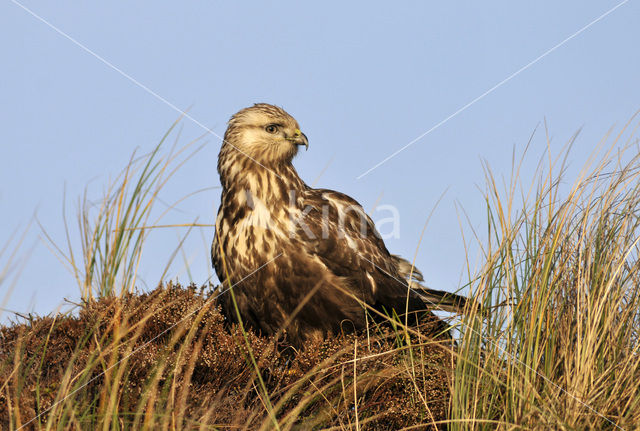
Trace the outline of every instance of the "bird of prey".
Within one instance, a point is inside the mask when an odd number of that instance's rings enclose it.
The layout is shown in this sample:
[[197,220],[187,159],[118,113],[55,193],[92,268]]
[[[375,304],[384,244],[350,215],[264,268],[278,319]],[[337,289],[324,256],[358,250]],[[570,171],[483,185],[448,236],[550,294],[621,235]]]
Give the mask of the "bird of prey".
[[374,224],[359,204],[349,196],[333,190],[310,188],[299,176],[291,162],[301,146],[308,148],[309,142],[296,120],[280,107],[262,103],[238,111],[229,121],[220,152],[217,166],[222,187],[221,201],[215,224],[215,234],[211,249],[213,265],[224,289],[233,289],[233,296],[226,292],[221,298],[222,311],[229,320],[236,321],[239,314],[244,324],[265,335],[285,333],[287,342],[301,347],[306,340],[346,331],[358,330],[383,315],[403,316],[408,311],[425,313],[435,319],[430,309],[461,310],[465,303],[465,297],[421,287],[422,274],[403,258],[389,253]]

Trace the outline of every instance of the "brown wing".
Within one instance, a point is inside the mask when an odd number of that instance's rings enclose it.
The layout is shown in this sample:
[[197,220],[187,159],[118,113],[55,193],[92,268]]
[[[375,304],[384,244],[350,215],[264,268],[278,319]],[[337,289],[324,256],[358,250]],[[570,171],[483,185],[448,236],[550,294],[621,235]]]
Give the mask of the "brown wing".
[[[304,204],[307,212],[304,218],[306,225],[300,224],[299,235],[307,236],[303,243],[307,253],[318,257],[328,269],[336,275],[347,279],[352,292],[374,307],[389,311],[392,307],[400,314],[404,312],[408,292],[406,280],[398,271],[395,257],[389,253],[373,222],[358,202],[346,195],[335,191],[323,189],[309,189],[305,195]],[[424,303],[417,295],[410,293],[410,310],[425,309]],[[311,238],[309,232],[313,234]]]

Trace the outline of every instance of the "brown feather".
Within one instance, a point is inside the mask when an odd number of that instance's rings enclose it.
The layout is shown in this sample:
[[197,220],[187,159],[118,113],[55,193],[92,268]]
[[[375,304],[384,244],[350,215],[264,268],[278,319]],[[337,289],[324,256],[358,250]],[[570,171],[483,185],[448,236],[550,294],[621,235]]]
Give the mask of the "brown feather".
[[[306,339],[365,327],[367,310],[402,315],[407,307],[410,312],[428,312],[432,304],[444,300],[447,305],[464,306],[464,298],[445,292],[433,291],[417,284],[418,292],[408,288],[408,282],[416,283],[423,280],[422,274],[405,260],[389,253],[374,224],[356,200],[336,191],[310,188],[301,180],[291,162],[301,144],[309,145],[296,120],[279,107],[266,104],[258,104],[238,112],[230,120],[219,155],[218,170],[222,187],[221,201],[216,222],[216,231],[212,246],[212,263],[225,289],[232,286],[241,318],[245,324],[264,334],[272,334],[284,330],[290,343],[301,346]],[[237,318],[230,294],[224,294],[221,301],[224,313],[233,322]]]

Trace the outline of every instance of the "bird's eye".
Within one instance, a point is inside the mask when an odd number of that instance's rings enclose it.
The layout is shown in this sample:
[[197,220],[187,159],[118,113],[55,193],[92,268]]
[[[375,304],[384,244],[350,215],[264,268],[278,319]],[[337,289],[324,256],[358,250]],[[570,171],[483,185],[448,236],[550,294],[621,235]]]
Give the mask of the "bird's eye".
[[273,134],[277,133],[278,130],[278,126],[274,124],[270,124],[265,127],[265,129],[268,133]]

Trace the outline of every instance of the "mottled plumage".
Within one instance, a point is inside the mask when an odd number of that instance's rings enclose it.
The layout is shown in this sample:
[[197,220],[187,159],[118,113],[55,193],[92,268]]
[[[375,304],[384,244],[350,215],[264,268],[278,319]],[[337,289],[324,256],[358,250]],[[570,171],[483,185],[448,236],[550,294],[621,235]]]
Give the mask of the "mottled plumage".
[[[400,315],[404,314],[408,302],[409,311],[423,311],[431,308],[458,309],[464,305],[464,297],[421,287],[422,275],[405,260],[388,252],[373,223],[358,203],[350,197],[336,191],[310,188],[300,179],[291,162],[301,145],[308,146],[308,142],[295,119],[278,107],[266,104],[256,104],[237,113],[230,120],[219,155],[218,170],[222,187],[221,203],[216,221],[216,233],[212,246],[212,262],[224,288],[232,287],[243,322],[264,334],[274,334],[286,325],[287,341],[300,346],[307,338],[362,328],[366,325],[365,304],[383,314],[393,311]],[[220,300],[227,318],[237,320],[230,293],[225,293]],[[409,291],[406,284],[410,279],[415,290]]]

